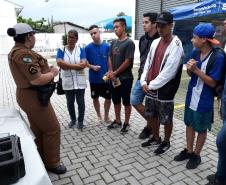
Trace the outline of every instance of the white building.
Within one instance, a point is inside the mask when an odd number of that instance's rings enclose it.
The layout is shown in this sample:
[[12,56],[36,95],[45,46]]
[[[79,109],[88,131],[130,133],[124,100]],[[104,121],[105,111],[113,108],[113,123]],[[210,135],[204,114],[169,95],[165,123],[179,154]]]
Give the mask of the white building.
[[15,25],[17,21],[16,20],[16,15],[19,14],[23,7],[21,6],[8,1],[0,0],[0,24],[1,22],[0,31],[0,54],[8,54],[13,45],[14,42],[12,38],[7,35],[7,29]]
[[66,34],[69,30],[73,29],[75,29],[79,32],[77,33],[89,33],[87,28],[84,27],[70,22],[62,22],[58,23],[53,26],[54,32],[55,33],[63,33],[63,35],[66,31]]

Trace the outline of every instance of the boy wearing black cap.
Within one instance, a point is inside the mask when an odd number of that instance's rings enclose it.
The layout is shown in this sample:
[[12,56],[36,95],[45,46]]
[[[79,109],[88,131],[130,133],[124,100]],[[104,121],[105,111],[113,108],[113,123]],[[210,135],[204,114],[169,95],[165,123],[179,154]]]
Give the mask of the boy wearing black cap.
[[[182,44],[178,37],[172,35],[173,17],[170,12],[163,12],[158,15],[156,22],[157,24],[157,29],[160,36],[161,37],[153,41],[145,64],[144,70],[141,76],[141,83],[143,90],[146,94],[145,109],[145,115],[147,119],[151,120],[151,125],[153,137],[146,142],[142,144],[142,147],[153,145],[159,145],[157,149],[153,152],[158,155],[163,153],[170,148],[170,137],[172,132],[173,124],[174,97],[179,86],[181,73],[182,69],[182,61],[183,51]],[[163,143],[159,135],[159,122],[164,125],[165,136]]]
[[[217,53],[213,64],[209,66],[210,59],[214,52],[213,44],[219,44],[219,41],[213,38],[215,31],[214,27],[209,23],[199,25],[194,28],[192,42],[194,47],[197,48],[193,52],[191,57],[186,66],[188,75],[191,76],[186,97],[184,117],[184,121],[186,126],[186,133],[187,147],[179,154],[173,159],[176,161],[181,161],[189,159],[189,160],[186,166],[187,169],[194,169],[201,163],[201,159],[200,154],[206,139],[207,135],[207,130],[211,130],[211,125],[213,122],[213,112],[214,92],[214,88],[221,77],[224,67],[224,55],[221,53]],[[196,131],[198,134],[196,142],[195,148],[193,151],[193,147]]]

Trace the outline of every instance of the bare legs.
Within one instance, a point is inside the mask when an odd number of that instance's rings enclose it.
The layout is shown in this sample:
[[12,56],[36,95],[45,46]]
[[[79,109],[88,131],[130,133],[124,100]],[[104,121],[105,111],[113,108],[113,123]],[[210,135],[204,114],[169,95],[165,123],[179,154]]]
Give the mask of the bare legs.
[[[111,104],[111,100],[109,99],[105,99],[104,106],[104,121],[109,121],[109,112]],[[93,104],[99,120],[102,120],[102,117],[100,111],[100,105],[99,98],[95,98],[94,100],[93,98]]]

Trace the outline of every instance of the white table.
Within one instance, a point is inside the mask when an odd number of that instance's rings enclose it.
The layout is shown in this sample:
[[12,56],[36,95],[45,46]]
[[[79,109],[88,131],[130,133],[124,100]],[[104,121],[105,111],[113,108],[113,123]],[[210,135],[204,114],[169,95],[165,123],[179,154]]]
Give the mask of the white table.
[[20,137],[21,146],[24,157],[25,167],[26,173],[24,177],[20,178],[18,182],[13,185],[52,185],[43,163],[37,150],[36,144],[34,142],[34,136],[25,121],[22,117],[18,110],[14,109],[4,108],[5,109],[0,109],[0,137],[2,137],[7,134],[12,135],[16,135]]

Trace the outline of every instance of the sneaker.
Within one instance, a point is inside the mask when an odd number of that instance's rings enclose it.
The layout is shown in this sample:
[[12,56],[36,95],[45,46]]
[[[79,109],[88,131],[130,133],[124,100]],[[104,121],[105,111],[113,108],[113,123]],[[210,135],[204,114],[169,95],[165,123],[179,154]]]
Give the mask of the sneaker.
[[127,129],[129,125],[128,122],[126,125],[124,122],[122,129],[121,127],[120,133],[123,134],[128,132],[128,129]]
[[208,175],[207,178],[208,181],[212,183],[215,182],[216,176],[215,174],[211,174],[213,175]]
[[146,128],[145,126],[139,136],[139,139],[145,139],[150,137],[151,133],[151,129],[146,126]]
[[157,145],[161,144],[161,136],[157,141],[153,136],[152,138],[145,142],[140,145],[143,147],[147,147],[153,145]]
[[66,173],[67,171],[66,167],[63,165],[61,164],[59,165],[55,168],[46,168],[47,170],[58,175]]
[[196,153],[192,153],[188,162],[186,166],[187,169],[194,169],[198,167],[201,162],[201,158],[200,155],[194,154]]
[[77,128],[79,131],[83,131],[84,127],[85,129],[86,127],[81,121],[80,123],[78,122]]
[[170,143],[169,143],[165,141],[164,140],[154,152],[156,155],[159,155],[167,151],[170,147]]
[[188,150],[185,148],[184,150],[179,153],[179,154],[174,157],[174,161],[179,161],[177,162],[185,160],[190,158],[191,154],[192,153],[188,153]]
[[70,121],[70,123],[68,125],[69,128],[75,128],[76,124],[76,121]]
[[111,124],[107,126],[107,128],[108,130],[120,127],[122,126],[122,125],[121,121],[120,123],[115,122],[117,121],[115,119]]
[[215,176],[217,175],[213,174],[208,176],[207,177],[208,182],[209,181],[208,185],[225,185],[226,183],[224,184],[225,183],[221,181]]

